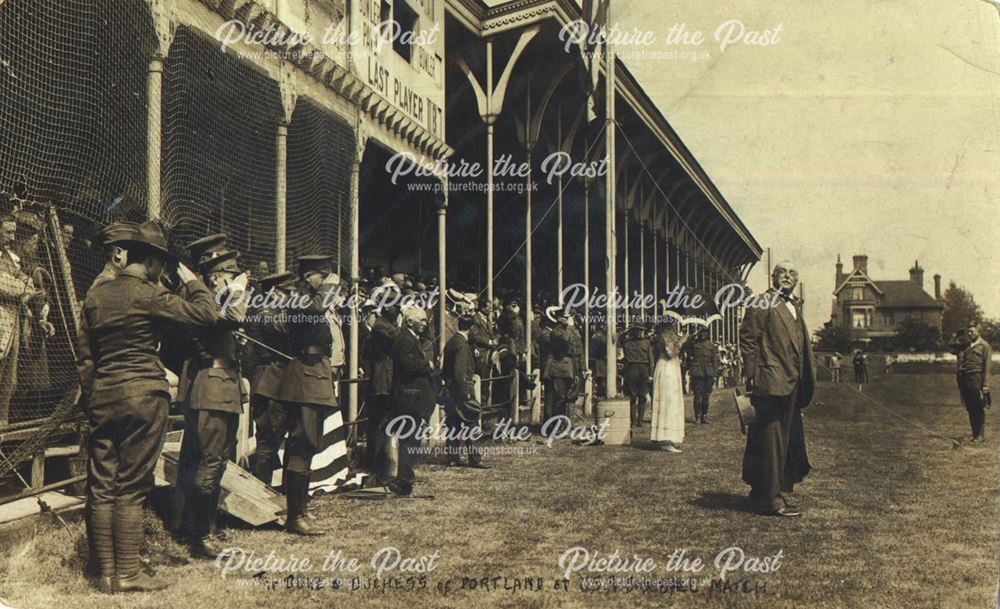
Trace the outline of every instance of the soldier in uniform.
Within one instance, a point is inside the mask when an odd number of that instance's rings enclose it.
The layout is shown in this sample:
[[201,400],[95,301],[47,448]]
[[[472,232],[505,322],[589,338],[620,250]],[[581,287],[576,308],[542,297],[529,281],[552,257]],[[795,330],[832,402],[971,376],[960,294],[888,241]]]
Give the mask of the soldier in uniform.
[[327,280],[333,274],[332,255],[308,255],[299,257],[297,265],[299,280],[295,296],[297,306],[286,308],[288,337],[293,359],[288,363],[276,397],[286,407],[289,435],[286,445],[283,480],[287,503],[286,531],[294,534],[310,536],[324,534],[311,524],[307,512],[308,491],[311,474],[311,461],[319,448],[323,432],[323,423],[329,410],[338,407],[334,391],[334,380],[330,357],[333,341],[328,320],[325,299],[335,285]]
[[98,286],[117,277],[121,270],[125,268],[127,260],[126,252],[120,243],[132,239],[138,226],[133,223],[112,223],[99,232],[96,243],[101,249],[106,260],[104,267],[96,277],[86,293]]
[[554,306],[546,309],[546,317],[559,324],[549,332],[548,351],[542,370],[542,378],[545,390],[544,401],[545,416],[548,418],[561,415],[568,416],[572,414],[572,409],[579,392],[578,372],[575,359],[571,353],[571,336],[569,332],[568,315],[562,307]]
[[[472,320],[464,315],[458,319],[458,329],[445,345],[442,369],[442,378],[445,384],[446,402],[446,424],[449,430],[447,461],[449,465],[460,465],[462,448],[468,451],[468,463],[470,467],[481,467],[481,458],[476,446],[475,439],[467,437],[471,429],[479,426],[479,413],[469,407],[474,399],[473,384],[474,360],[471,348],[468,342],[468,334],[472,326]],[[461,441],[458,436],[467,438]]]
[[139,226],[131,239],[121,242],[127,251],[128,263],[116,278],[93,288],[84,302],[80,329],[79,362],[82,396],[90,426],[88,441],[89,462],[88,503],[93,548],[100,568],[99,590],[124,592],[162,589],[166,584],[140,570],[139,552],[142,540],[142,504],[153,485],[153,471],[164,442],[168,416],[168,384],[156,348],[166,332],[177,324],[197,328],[214,327],[222,318],[222,312],[203,283],[183,265],[178,265],[178,276],[187,288],[187,299],[173,294],[158,284],[167,264],[177,260],[168,250],[166,238],[158,224],[150,221]]
[[280,272],[263,277],[258,284],[262,295],[274,300],[254,312],[255,323],[249,328],[251,337],[270,348],[255,345],[253,350],[255,370],[251,383],[250,405],[254,423],[256,445],[250,460],[250,472],[265,484],[271,485],[276,465],[277,454],[282,439],[287,432],[286,408],[275,400],[289,360],[277,352],[288,355],[291,351],[286,329],[281,317],[281,308],[287,300],[294,286],[295,274],[288,272]]
[[702,424],[709,424],[708,415],[709,401],[721,364],[717,346],[710,340],[707,329],[701,329],[694,335],[693,340],[686,342],[685,348],[689,353],[689,373],[691,381],[691,388],[694,395],[694,411],[696,421]]
[[649,380],[652,374],[653,358],[652,346],[644,328],[640,326],[631,326],[626,330],[622,343],[624,372],[623,377],[625,394],[630,397],[631,415],[631,422],[634,427],[641,427],[644,420],[646,397],[649,391]]
[[991,365],[991,346],[980,336],[978,324],[974,322],[968,326],[967,333],[968,343],[960,353],[957,362],[957,380],[963,405],[967,410],[972,432],[971,440],[975,442],[984,442],[985,410],[990,400],[989,380]]
[[[222,479],[226,464],[235,449],[236,433],[243,400],[239,362],[239,347],[234,331],[240,326],[234,321],[203,329],[193,338],[194,351],[184,371],[192,381],[185,395],[179,395],[179,401],[185,404],[185,428],[178,466],[174,517],[175,531],[186,530],[190,537],[190,549],[193,556],[215,559],[222,550],[211,533],[216,518]],[[210,257],[202,257],[199,269],[205,282],[218,300],[242,272],[237,263],[238,251],[222,251]],[[238,310],[232,313],[237,319],[243,317]]]

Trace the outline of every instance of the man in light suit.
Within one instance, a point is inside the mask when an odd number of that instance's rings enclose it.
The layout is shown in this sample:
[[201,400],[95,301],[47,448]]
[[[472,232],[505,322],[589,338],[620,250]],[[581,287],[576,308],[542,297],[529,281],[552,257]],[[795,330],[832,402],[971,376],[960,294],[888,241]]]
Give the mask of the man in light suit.
[[0,425],[5,423],[9,420],[10,405],[18,380],[18,365],[22,336],[28,312],[28,303],[33,300],[43,298],[44,292],[35,288],[32,279],[22,270],[20,257],[15,251],[15,246],[17,231],[17,220],[12,216],[0,218]]
[[801,481],[810,469],[802,425],[801,410],[812,401],[815,379],[809,334],[803,318],[801,304],[792,294],[798,282],[798,272],[790,261],[782,261],[775,266],[772,275],[772,287],[762,296],[762,305],[748,307],[740,333],[740,344],[747,384],[757,414],[748,430],[743,465],[743,479],[751,488],[750,497],[752,508],[760,514],[788,517],[800,516],[801,512],[790,503],[786,494],[793,490],[793,484]]

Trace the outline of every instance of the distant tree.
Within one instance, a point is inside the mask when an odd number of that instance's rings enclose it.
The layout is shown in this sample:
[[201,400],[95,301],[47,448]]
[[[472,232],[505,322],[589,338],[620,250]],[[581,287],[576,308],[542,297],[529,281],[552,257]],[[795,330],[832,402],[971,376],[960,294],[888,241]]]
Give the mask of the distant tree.
[[942,332],[944,336],[950,337],[958,330],[965,328],[972,322],[982,322],[983,314],[981,309],[970,292],[964,288],[958,286],[952,280],[944,294],[944,307],[942,315]]
[[927,351],[936,350],[940,344],[941,333],[938,328],[918,320],[907,318],[899,323],[896,338],[896,349],[910,351]]
[[985,340],[990,343],[994,350],[1000,350],[1000,318],[995,318],[993,319],[985,319],[981,321],[982,335]]
[[822,351],[835,351],[843,354],[851,352],[852,340],[847,330],[848,329],[830,324],[815,332],[817,340],[816,349]]

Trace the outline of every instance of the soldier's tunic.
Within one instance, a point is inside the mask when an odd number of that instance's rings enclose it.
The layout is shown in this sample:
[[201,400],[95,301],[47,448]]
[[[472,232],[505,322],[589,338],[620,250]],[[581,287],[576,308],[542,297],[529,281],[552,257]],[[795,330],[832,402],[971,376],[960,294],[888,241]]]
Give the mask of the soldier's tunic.
[[[207,535],[217,509],[220,491],[220,484],[226,462],[234,456],[236,433],[243,401],[238,360],[238,344],[231,329],[235,324],[220,322],[217,326],[202,332],[194,341],[195,351],[185,370],[193,379],[186,395],[178,395],[179,399],[184,405],[185,427],[178,467],[177,492],[179,499],[175,504],[175,518],[181,517],[186,510],[190,519],[190,531],[197,539]],[[174,525],[184,525],[176,519]]]
[[571,338],[566,329],[559,327],[550,331],[548,341],[548,355],[542,369],[542,376],[545,391],[544,398],[545,416],[569,415],[579,393],[578,372],[575,359],[570,355],[571,343]]
[[[323,431],[322,424],[329,409],[337,407],[334,389],[330,358],[333,340],[321,297],[313,297],[305,284],[300,284],[298,292],[300,306],[287,308],[286,327],[293,360],[288,363],[275,399],[290,407],[287,412],[289,436],[285,452],[285,471],[306,475],[310,473],[311,461],[319,446]],[[309,294],[308,304],[301,298],[302,294]]]
[[[255,477],[268,484],[272,483],[276,459],[281,443],[288,430],[286,409],[277,399],[288,360],[272,351],[258,345],[253,347],[255,368],[251,383],[251,410],[254,421],[255,448],[251,460],[251,469]],[[280,310],[266,308],[258,310],[253,318],[257,320],[249,329],[251,337],[283,353],[290,355],[291,349],[286,329],[279,316]]]
[[166,429],[169,389],[157,347],[166,329],[177,323],[202,328],[214,327],[220,317],[220,311],[202,281],[194,280],[187,284],[190,297],[186,300],[126,269],[114,279],[92,287],[84,303],[81,321],[79,363],[84,403],[88,405],[90,466],[88,493],[94,503],[126,503],[140,505],[153,485],[153,468],[162,448]]
[[623,377],[625,394],[630,397],[631,415],[631,420],[634,425],[641,426],[644,416],[646,401],[646,397],[649,392],[649,380],[652,374],[653,357],[651,341],[642,333],[630,333],[623,339],[622,348],[624,356],[624,366]]
[[988,391],[991,362],[991,350],[990,345],[980,337],[962,350],[958,357],[957,364],[957,380],[963,405],[967,410],[973,437],[979,438],[983,436],[985,423],[985,403],[983,389]]
[[721,365],[719,354],[716,345],[703,334],[699,339],[689,343],[688,349],[690,353],[689,373],[691,380],[691,388],[694,395],[694,410],[696,419],[700,420],[707,418],[710,396]]

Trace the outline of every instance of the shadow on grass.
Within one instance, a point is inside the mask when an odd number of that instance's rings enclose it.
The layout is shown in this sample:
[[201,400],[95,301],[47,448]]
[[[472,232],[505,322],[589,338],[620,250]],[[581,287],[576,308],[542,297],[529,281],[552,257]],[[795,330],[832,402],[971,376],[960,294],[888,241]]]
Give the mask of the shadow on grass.
[[689,504],[701,508],[718,511],[727,511],[747,513],[751,513],[749,502],[747,496],[739,494],[720,492],[702,492],[699,497],[690,501]]

